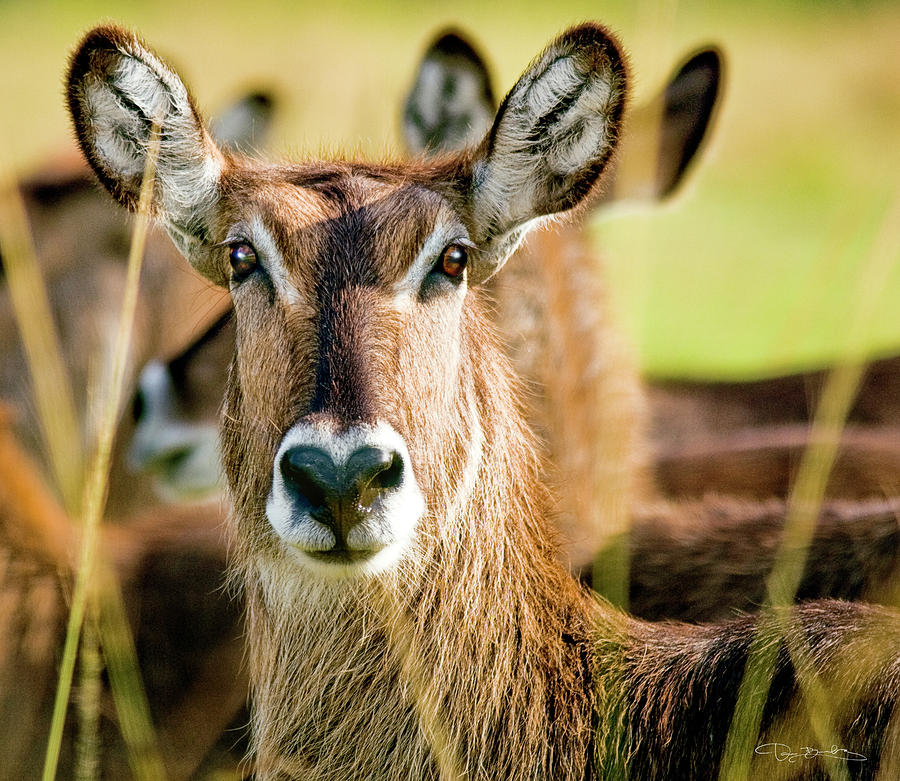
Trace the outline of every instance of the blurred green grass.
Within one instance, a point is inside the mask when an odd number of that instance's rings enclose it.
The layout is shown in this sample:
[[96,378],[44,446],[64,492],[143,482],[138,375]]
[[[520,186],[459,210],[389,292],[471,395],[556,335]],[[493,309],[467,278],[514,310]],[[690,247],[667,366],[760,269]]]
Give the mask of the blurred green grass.
[[[61,86],[68,53],[84,30],[105,19],[136,28],[182,71],[205,112],[217,109],[246,86],[272,86],[286,106],[276,128],[276,154],[400,153],[397,113],[421,50],[438,29],[451,24],[471,33],[490,56],[500,90],[505,90],[555,32],[580,19],[600,19],[616,30],[631,53],[638,99],[651,95],[684,52],[711,41],[723,47],[728,60],[725,102],[711,145],[685,191],[664,208],[616,216],[594,225],[617,299],[647,372],[655,375],[725,377],[759,376],[824,364],[838,355],[858,272],[900,182],[900,4],[893,2],[640,2],[461,2],[296,3],[278,2],[195,4],[170,2],[0,2],[1,142],[24,174],[70,144]],[[888,281],[868,342],[872,355],[900,352],[900,318],[894,314],[900,295],[899,267]]]

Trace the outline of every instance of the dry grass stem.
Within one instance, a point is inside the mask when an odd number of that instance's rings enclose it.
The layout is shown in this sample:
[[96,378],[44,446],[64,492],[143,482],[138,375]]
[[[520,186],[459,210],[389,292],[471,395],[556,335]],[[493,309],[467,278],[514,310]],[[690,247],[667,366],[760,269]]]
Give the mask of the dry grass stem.
[[130,630],[124,602],[118,582],[111,569],[101,567],[96,578],[98,585],[96,596],[102,639],[103,656],[109,676],[110,685],[122,735],[128,749],[130,766],[136,781],[159,781],[166,778],[166,772],[153,727],[148,700],[141,680],[134,641]]
[[[138,285],[146,238],[159,144],[158,130],[154,127],[151,133],[139,204],[129,256],[125,295],[122,306],[119,332],[115,348],[112,374],[104,400],[96,452],[93,457],[83,496],[81,546],[75,584],[45,760],[43,780],[50,781],[56,776],[66,711],[70,695],[79,638],[89,603],[95,593],[100,524],[105,503],[112,446],[121,399],[137,301]],[[142,742],[155,743],[151,723],[143,726],[152,733]],[[120,630],[128,632],[127,624]]]
[[36,257],[23,202],[8,165],[0,157],[0,245],[3,249],[3,264],[12,303],[26,355],[44,444],[55,480],[67,510],[72,516],[77,512],[83,480],[82,444],[68,375],[62,359],[46,290]]
[[[873,312],[885,288],[885,282],[900,253],[900,193],[899,189],[862,270],[852,308],[843,352],[844,360],[828,377],[813,421],[809,444],[804,454],[790,498],[782,543],[767,582],[767,607],[774,608],[781,637],[756,636],[740,687],[719,776],[722,781],[741,781],[749,777],[750,765],[780,644],[791,618],[790,608],[805,568],[808,551],[831,471],[837,455],[841,432],[859,386],[864,369],[864,350]],[[834,745],[831,715],[834,706],[821,682],[803,662],[804,649],[789,645],[787,649],[795,666],[812,727],[824,745]],[[846,778],[846,768],[832,764],[827,769],[831,778]]]

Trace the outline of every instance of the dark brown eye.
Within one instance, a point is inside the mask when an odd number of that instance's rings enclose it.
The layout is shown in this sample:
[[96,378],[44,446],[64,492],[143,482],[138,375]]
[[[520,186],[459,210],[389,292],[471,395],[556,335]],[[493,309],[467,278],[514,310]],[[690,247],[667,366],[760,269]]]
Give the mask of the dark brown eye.
[[258,260],[256,252],[252,245],[246,242],[237,242],[230,245],[230,251],[229,258],[232,269],[232,279],[236,282],[240,282],[250,275],[256,269]]
[[442,251],[439,267],[440,271],[450,278],[456,279],[461,276],[466,267],[468,256],[467,248],[459,244],[450,244]]

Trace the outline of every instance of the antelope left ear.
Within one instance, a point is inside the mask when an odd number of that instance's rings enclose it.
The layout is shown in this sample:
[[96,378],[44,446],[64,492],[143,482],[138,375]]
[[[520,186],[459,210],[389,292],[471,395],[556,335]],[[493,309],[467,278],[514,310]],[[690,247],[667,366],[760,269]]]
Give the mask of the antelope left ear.
[[137,207],[153,127],[157,127],[160,141],[151,211],[165,226],[179,248],[190,260],[193,250],[208,240],[208,221],[217,202],[219,181],[224,164],[223,155],[214,144],[181,79],[135,35],[119,27],[101,26],[87,34],[72,57],[67,81],[68,103],[81,150],[103,185],[122,204],[133,210]]
[[618,43],[600,25],[588,24],[572,28],[551,43],[519,80],[501,104],[491,130],[475,154],[468,197],[475,242],[484,250],[475,268],[470,268],[470,281],[477,282],[493,274],[511,254],[534,219],[572,209],[586,198],[607,166],[615,150],[626,100],[627,70]]

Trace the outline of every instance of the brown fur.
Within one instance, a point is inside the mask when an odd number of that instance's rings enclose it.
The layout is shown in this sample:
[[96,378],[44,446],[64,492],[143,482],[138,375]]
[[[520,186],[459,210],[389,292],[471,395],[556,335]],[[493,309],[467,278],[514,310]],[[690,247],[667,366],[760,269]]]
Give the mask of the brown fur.
[[[701,496],[711,484],[723,491],[754,497],[785,496],[809,436],[809,425],[828,372],[820,370],[763,380],[728,383],[674,381],[651,383],[649,400],[652,411],[651,434],[654,450],[654,471],[660,490],[670,496]],[[868,366],[854,402],[849,411],[839,453],[828,486],[828,496],[846,498],[896,495],[900,478],[900,453],[896,444],[900,413],[897,405],[900,358],[875,360]]]
[[[237,348],[226,395],[223,429],[224,460],[234,505],[235,562],[248,602],[251,671],[255,694],[254,732],[262,778],[436,778],[439,766],[449,777],[582,779],[595,777],[692,778],[716,773],[746,654],[754,631],[780,644],[773,613],[705,627],[637,622],[595,601],[555,562],[541,463],[522,415],[516,381],[495,339],[479,289],[443,288],[443,295],[421,295],[412,307],[392,305],[393,284],[417,252],[417,225],[434,225],[440,215],[462,221],[478,244],[470,270],[477,279],[501,262],[524,205],[538,214],[569,206],[591,186],[599,170],[593,156],[559,182],[534,162],[539,187],[526,199],[515,199],[477,166],[486,159],[507,174],[502,162],[527,160],[509,139],[558,130],[553,111],[522,128],[502,112],[486,145],[474,153],[425,167],[338,163],[274,168],[229,159],[217,180],[217,201],[196,203],[188,245],[192,262],[215,280],[227,279],[227,233],[253,210],[269,226],[282,256],[232,288],[237,318]],[[419,520],[412,548],[382,574],[343,580],[311,576],[274,532],[264,507],[279,441],[296,420],[312,419],[324,430],[341,430],[375,411],[405,439],[428,510]],[[900,679],[897,615],[877,609],[826,601],[786,611],[787,643],[795,655],[781,654],[758,742],[779,740],[779,728],[814,746],[792,665],[813,668],[842,701],[835,710],[834,732],[849,749],[868,752],[860,777],[870,777],[898,751],[888,725]],[[536,65],[550,73],[561,49],[575,52],[577,68],[606,70],[624,88],[616,46],[600,28],[585,25],[562,36]],[[115,29],[89,36],[124,42],[129,56],[145,57],[140,42]],[[75,112],[83,140],[90,144],[90,121],[79,107]],[[522,80],[510,99],[529,119]],[[797,777],[821,778],[821,763],[809,762]],[[753,764],[753,776],[770,775],[765,755]],[[77,86],[86,75],[75,67],[70,81]],[[184,211],[179,207],[174,230],[184,229]],[[615,126],[621,102],[608,109]],[[484,193],[481,176],[498,189]]]
[[547,447],[547,479],[553,487],[554,510],[565,560],[577,568],[587,568],[607,541],[627,531],[637,500],[653,494],[645,435],[645,397],[632,351],[613,321],[600,260],[596,257],[581,226],[564,223],[530,237],[506,270],[490,280],[491,293],[496,302],[496,320],[517,373],[527,380],[528,420]]

